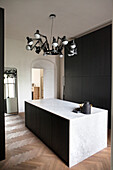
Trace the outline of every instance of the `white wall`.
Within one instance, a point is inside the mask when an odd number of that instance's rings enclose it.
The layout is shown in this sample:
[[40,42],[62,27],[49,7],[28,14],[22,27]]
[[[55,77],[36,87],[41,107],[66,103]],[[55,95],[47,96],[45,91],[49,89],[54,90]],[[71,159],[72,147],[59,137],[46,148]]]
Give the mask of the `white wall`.
[[54,90],[54,71],[47,69],[49,70],[45,70],[44,68],[44,98],[55,98],[55,94],[53,88]]
[[32,68],[32,84],[33,82],[35,86],[40,87],[40,69],[38,69]]
[[[7,38],[5,41],[5,67],[13,67],[17,68],[17,72],[18,80],[17,78],[18,84],[18,96],[19,112],[23,112],[24,110],[24,101],[26,100],[30,100],[31,98],[31,84],[32,82],[31,77],[32,62],[37,59],[40,58],[45,60],[46,59],[47,59],[52,62],[56,65],[56,71],[55,75],[56,83],[57,85],[57,76],[60,77],[57,74],[57,70],[59,70],[59,68],[57,68],[56,61],[56,60],[60,60],[57,57],[53,56],[48,56],[38,55],[34,52],[32,51],[28,51],[25,49],[26,45],[26,41],[23,41],[11,39]],[[54,88],[56,96],[54,97],[57,97],[57,86],[53,86],[56,88]]]
[[60,58],[60,76],[59,81],[60,79],[60,99],[63,99],[63,94],[64,82],[65,84],[64,79],[64,57],[62,58]]
[[[37,61],[33,61],[32,66],[32,68],[40,68],[44,70],[43,75],[43,83],[44,87],[43,85],[44,89],[43,87],[44,91],[44,98],[57,98],[58,95],[56,94],[58,93],[57,86],[56,86],[58,83],[57,84],[58,80],[57,82],[58,76],[57,76],[58,74],[58,72],[56,72],[56,66],[57,62],[56,63],[56,64],[51,61],[47,60],[39,59],[35,60]],[[56,77],[55,75],[56,73],[57,73]],[[58,65],[57,66],[58,68]]]

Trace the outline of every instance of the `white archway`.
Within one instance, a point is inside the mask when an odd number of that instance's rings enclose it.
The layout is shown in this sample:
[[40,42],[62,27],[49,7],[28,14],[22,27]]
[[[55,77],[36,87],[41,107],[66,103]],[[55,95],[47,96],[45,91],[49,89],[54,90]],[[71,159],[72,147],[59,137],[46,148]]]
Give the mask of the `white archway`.
[[36,68],[45,70],[44,71],[43,75],[44,77],[44,98],[56,98],[56,89],[55,87],[56,81],[55,77],[56,71],[55,65],[52,61],[44,59],[37,59],[33,61],[32,64],[31,68]]

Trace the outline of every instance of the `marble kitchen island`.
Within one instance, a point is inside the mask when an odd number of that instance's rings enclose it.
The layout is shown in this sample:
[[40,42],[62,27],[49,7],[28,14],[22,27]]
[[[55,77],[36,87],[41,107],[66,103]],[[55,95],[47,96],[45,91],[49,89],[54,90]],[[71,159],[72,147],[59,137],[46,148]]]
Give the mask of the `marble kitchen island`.
[[80,106],[79,105],[79,104],[74,103],[56,99],[44,99],[40,100],[34,100],[26,101],[25,104],[25,125],[36,135],[50,148],[70,167],[71,167],[84,160],[85,159],[107,147],[107,129],[108,111],[106,110],[93,107],[91,109],[91,114],[88,115],[80,113],[75,113],[71,111],[75,108]]

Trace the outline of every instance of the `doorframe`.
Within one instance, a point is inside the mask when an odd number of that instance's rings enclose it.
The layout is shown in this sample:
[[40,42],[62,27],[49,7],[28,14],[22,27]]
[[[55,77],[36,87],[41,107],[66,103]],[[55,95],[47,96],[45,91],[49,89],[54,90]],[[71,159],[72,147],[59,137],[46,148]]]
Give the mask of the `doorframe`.
[[[55,63],[50,60],[42,58],[38,58],[38,59],[33,60],[31,64],[30,73],[30,77],[31,87],[32,89],[32,68],[43,69],[45,72],[46,67],[44,67],[39,64],[39,67],[38,64],[35,68],[35,66],[32,66],[39,62],[42,61],[42,62],[45,61],[49,63],[47,64],[51,63],[49,64],[53,64],[54,72],[54,98],[57,98],[57,68],[56,63]],[[45,82],[44,81],[46,80],[43,79],[43,86]],[[44,89],[43,89],[44,91],[46,90]],[[44,72],[43,75],[44,77]]]

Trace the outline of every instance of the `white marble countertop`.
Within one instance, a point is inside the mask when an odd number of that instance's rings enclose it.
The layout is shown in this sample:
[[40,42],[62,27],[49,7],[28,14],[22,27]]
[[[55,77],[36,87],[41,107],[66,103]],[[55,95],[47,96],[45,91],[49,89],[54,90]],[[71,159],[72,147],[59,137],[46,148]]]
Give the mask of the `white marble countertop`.
[[108,111],[106,110],[93,107],[91,107],[91,114],[87,115],[82,113],[76,113],[72,112],[74,108],[80,107],[79,106],[79,104],[73,102],[69,102],[64,100],[54,99],[42,99],[38,100],[33,100],[25,101],[33,105],[43,109],[57,115],[66,119],[70,120],[83,117],[87,116],[91,116],[92,114],[99,113],[104,111]]

